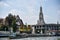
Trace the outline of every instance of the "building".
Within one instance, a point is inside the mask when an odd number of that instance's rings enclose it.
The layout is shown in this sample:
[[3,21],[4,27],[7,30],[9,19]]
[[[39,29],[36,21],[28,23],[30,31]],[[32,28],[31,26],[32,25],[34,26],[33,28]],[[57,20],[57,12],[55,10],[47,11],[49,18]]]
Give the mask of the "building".
[[45,24],[43,15],[42,8],[41,6],[40,8],[39,19],[37,22],[37,25],[44,25]]
[[59,30],[60,32],[60,24],[56,23],[58,24],[46,24],[44,21],[42,9],[42,7],[40,7],[39,20],[38,20],[36,25],[31,25],[31,26],[33,29],[32,33],[35,34],[40,34],[51,35],[55,35]]
[[16,24],[19,25],[24,25],[22,19],[21,20],[18,14],[15,18],[16,18]]
[[3,18],[0,18],[0,24],[3,24]]
[[20,30],[19,30],[22,25],[24,25],[23,20],[22,22],[22,18],[21,20],[18,14],[17,16],[14,17],[16,18],[17,30],[16,30],[19,34],[20,32]]
[[0,18],[0,27],[5,26],[7,26],[9,31],[12,31],[13,29],[13,25],[15,25],[14,28],[15,26],[17,30],[16,31],[18,31],[18,29],[22,26],[20,25],[24,25],[22,19],[19,19],[21,18],[17,15],[18,16],[14,15],[12,15],[11,13],[5,18]]
[[46,24],[44,25],[32,25],[33,28],[34,26],[35,33],[42,34],[44,34],[51,33],[51,35],[54,31],[55,33],[60,30],[60,24]]
[[5,25],[5,19],[1,18],[0,19],[0,25]]

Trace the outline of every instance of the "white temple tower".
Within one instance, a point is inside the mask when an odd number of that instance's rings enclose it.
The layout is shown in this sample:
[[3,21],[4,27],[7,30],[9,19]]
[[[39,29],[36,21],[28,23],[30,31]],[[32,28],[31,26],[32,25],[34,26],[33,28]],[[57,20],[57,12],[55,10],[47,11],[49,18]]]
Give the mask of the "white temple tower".
[[37,25],[44,25],[45,24],[43,14],[42,9],[42,5],[40,8],[39,19],[37,22]]

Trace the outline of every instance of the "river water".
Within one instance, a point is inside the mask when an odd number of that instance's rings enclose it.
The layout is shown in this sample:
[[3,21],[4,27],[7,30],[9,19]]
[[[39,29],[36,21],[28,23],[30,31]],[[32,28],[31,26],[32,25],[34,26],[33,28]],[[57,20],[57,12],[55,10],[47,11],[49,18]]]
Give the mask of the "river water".
[[60,37],[29,37],[31,38],[27,38],[15,39],[4,38],[0,38],[0,40],[56,40],[60,38]]

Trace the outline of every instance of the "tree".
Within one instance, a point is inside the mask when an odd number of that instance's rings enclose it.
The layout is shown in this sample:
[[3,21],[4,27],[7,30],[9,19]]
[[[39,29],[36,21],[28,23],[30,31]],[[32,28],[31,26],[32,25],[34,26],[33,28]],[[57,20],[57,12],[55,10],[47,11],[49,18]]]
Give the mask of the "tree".
[[8,28],[13,28],[13,32],[16,32],[17,27],[16,23],[16,19],[15,16],[14,16],[11,14],[9,14],[6,18],[6,23],[9,25],[6,25],[10,27]]
[[12,26],[13,16],[14,15],[10,14],[6,17],[6,22],[10,28]]
[[16,32],[17,29],[16,18],[14,17],[12,22],[13,32]]
[[8,26],[4,25],[2,25],[0,29],[2,31],[8,31]]

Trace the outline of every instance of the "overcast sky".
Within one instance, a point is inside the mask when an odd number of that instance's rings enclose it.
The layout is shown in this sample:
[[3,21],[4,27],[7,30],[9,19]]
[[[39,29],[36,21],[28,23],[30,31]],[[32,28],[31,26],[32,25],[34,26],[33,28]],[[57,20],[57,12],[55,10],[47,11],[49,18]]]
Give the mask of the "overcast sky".
[[4,18],[10,13],[12,13],[14,15],[19,15],[22,20],[23,20],[24,24],[26,23],[29,24],[37,24],[37,21],[39,17],[40,7],[41,5],[43,9],[44,19],[45,23],[57,23],[58,20],[60,23],[60,0],[0,0],[0,18]]

